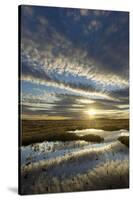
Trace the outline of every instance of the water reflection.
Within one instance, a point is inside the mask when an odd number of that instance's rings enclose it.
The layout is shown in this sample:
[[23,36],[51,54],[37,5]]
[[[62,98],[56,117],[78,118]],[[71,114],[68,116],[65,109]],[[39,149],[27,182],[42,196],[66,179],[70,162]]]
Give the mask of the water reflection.
[[[108,131],[92,129],[84,129],[82,130],[69,131],[69,134],[73,133],[81,135],[91,134],[95,134],[104,137],[104,142],[102,143],[95,143],[83,141],[72,141],[62,142],[58,141],[52,142],[45,141],[41,143],[38,143],[26,146],[27,147],[21,147],[21,164],[24,165],[26,164],[27,165],[31,163],[37,162],[41,160],[45,160],[54,159],[54,158],[64,156],[71,153],[82,152],[85,150],[86,151],[89,149],[93,149],[94,152],[101,151],[110,151],[111,148],[114,149],[118,146],[119,142],[117,140],[118,137],[124,135],[129,135],[128,130]],[[118,152],[118,147],[117,150]]]
[[115,131],[107,131],[100,129],[81,129],[83,130],[68,131],[69,134],[74,133],[79,136],[83,136],[91,134],[92,135],[96,135],[100,136],[104,138],[104,142],[107,142],[112,141],[116,139],[120,136],[129,136],[129,132],[127,130],[123,129]]

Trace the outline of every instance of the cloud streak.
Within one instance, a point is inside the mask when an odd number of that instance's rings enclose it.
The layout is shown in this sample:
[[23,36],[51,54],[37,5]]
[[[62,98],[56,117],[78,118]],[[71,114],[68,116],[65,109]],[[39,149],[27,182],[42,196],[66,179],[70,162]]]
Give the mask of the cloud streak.
[[[25,81],[29,84],[33,84],[41,88],[44,86],[49,89],[49,93],[54,92],[56,97],[59,91],[68,96],[74,95],[76,100],[77,97],[82,97],[88,100],[100,101],[101,100],[119,104],[128,104],[129,76],[129,37],[128,33],[129,29],[128,14],[127,12],[104,11],[96,10],[74,9],[55,8],[27,6],[22,6],[21,25],[21,36],[22,34],[21,43],[21,80],[23,85]],[[26,89],[22,92],[26,94]]]

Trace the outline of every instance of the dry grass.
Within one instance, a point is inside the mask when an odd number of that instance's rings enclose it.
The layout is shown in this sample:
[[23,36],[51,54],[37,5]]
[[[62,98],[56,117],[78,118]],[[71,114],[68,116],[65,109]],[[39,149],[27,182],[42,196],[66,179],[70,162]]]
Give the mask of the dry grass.
[[[96,168],[83,174],[78,174],[75,176],[71,176],[67,178],[64,179],[64,174],[60,177],[48,177],[45,173],[41,173],[38,177],[37,180],[29,184],[29,182],[25,181],[25,185],[23,182],[23,185],[21,193],[24,194],[33,194],[48,193],[67,192],[95,190],[112,189],[124,188],[128,188],[129,186],[129,165],[128,160],[119,161],[115,160],[117,161],[108,161],[105,163],[101,165],[96,166]],[[27,187],[28,185],[28,189],[27,191]]]
[[[21,140],[22,145],[27,145],[32,143],[41,142],[45,140],[48,141],[64,141],[81,140],[81,138],[80,138],[74,134],[68,134],[67,131],[74,130],[78,129],[78,130],[91,128],[107,130],[113,131],[114,130],[125,129],[129,129],[129,120],[127,119],[114,119],[116,120],[110,119],[112,120],[106,119],[99,119],[95,120],[52,120],[50,121],[46,120],[42,121],[38,120],[23,120],[21,124],[22,136],[22,142]],[[91,137],[95,143],[95,139],[99,142],[101,139],[97,137],[98,138]],[[89,141],[91,139],[86,137],[83,140]]]

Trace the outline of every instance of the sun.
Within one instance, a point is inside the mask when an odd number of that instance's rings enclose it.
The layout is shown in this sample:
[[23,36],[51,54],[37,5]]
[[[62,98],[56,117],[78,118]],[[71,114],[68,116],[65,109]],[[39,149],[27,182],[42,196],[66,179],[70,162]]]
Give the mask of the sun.
[[96,114],[96,110],[92,108],[86,111],[86,113],[92,118],[94,118]]
[[92,116],[96,115],[96,113],[95,109],[90,109],[88,112],[90,116]]

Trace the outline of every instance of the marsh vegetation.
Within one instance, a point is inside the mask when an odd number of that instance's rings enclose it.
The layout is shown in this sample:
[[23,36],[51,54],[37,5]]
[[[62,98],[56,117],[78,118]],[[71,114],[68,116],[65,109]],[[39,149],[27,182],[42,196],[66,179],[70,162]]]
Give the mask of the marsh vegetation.
[[99,142],[100,142],[104,139],[101,137],[96,135],[84,136],[82,139],[80,136],[76,135],[71,132],[71,134],[68,134],[68,131],[76,130],[91,129],[100,129],[110,131],[118,130],[123,129],[129,129],[129,123],[128,119],[98,119],[94,120],[95,119],[91,120],[22,120],[21,126],[22,128],[22,145],[26,145],[39,142],[43,142],[44,140],[49,141],[64,141],[81,140]]
[[[121,127],[124,129],[119,129],[120,120],[116,121],[112,126],[112,119],[110,122],[106,120],[105,126],[102,120],[94,124],[94,122],[78,121],[27,121],[23,121],[23,137],[21,149],[21,194],[32,194],[45,193],[62,192],[81,191],[106,189],[129,188],[129,150],[128,148],[129,140],[128,124],[126,120],[121,120]],[[98,128],[99,127],[101,129],[94,129],[94,126]]]

